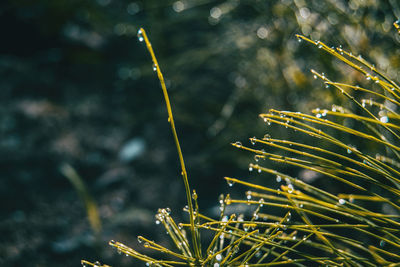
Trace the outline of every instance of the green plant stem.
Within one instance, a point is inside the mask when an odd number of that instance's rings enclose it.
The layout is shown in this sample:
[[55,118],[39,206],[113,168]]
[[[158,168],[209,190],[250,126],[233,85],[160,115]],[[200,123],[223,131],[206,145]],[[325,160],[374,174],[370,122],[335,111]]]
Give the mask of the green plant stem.
[[178,138],[176,131],[175,125],[169,98],[164,79],[163,75],[160,68],[151,44],[144,29],[140,28],[139,32],[141,32],[143,39],[150,54],[159,80],[161,85],[167,109],[168,115],[168,120],[171,126],[173,136],[178,153],[179,158],[182,172],[181,173],[183,178],[189,210],[190,221],[190,225],[192,240],[194,248],[194,253],[198,262],[201,258],[194,222],[194,214],[192,201],[191,199],[190,188],[184,161],[183,156]]

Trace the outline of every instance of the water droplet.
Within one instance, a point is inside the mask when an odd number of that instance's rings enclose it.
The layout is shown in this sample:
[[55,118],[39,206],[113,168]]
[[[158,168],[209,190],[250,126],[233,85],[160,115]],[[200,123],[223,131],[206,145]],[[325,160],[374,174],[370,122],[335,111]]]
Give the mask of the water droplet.
[[315,116],[318,118],[321,118],[321,114],[319,113],[318,112]]
[[253,167],[251,165],[249,168],[250,173],[251,172],[253,171]]
[[362,107],[365,107],[366,106],[365,102],[366,102],[363,98],[362,103]]
[[381,240],[379,245],[381,246],[379,247],[384,247],[386,243],[384,240]]
[[157,220],[155,222],[157,225],[161,223],[159,222],[161,221]]
[[296,38],[298,38],[298,42],[301,43],[302,41],[303,40],[299,37]]
[[288,187],[288,193],[292,193],[294,189],[293,185],[291,184],[289,184]]
[[140,237],[137,237],[137,239],[138,243],[142,243],[143,239],[142,241],[142,237],[138,236]]
[[254,137],[250,139],[252,145],[255,145],[256,139],[255,135]]
[[366,78],[367,80],[371,80],[371,76],[368,74],[367,73]]
[[343,199],[339,199],[338,201],[340,205],[342,205],[346,203],[347,202]]
[[261,168],[258,168],[258,173],[261,173],[262,172]]
[[141,42],[143,42],[144,41],[143,34],[141,29],[139,29],[137,33],[138,40]]
[[157,65],[154,63],[152,67],[153,71],[157,71]]
[[348,155],[349,154],[353,153],[352,152],[352,151],[349,147],[347,150]]
[[229,187],[232,187],[235,183],[235,182],[231,180],[227,180],[227,183]]
[[216,258],[217,261],[221,261],[222,259],[222,255],[221,254],[217,254],[215,258]]
[[98,261],[96,261],[93,266],[96,267],[100,267],[101,265],[102,264]]
[[276,182],[278,182],[278,183],[282,181],[282,177],[279,175],[277,175],[276,178]]
[[389,118],[386,116],[384,116],[380,118],[380,120],[382,123],[386,123],[389,122]]
[[220,194],[219,199],[219,203],[222,204],[224,203],[224,195],[222,194]]
[[316,79],[318,78],[318,76],[314,74],[313,78],[314,76],[314,79]]
[[258,213],[256,212],[255,213],[254,211],[253,216],[256,221],[259,217]]
[[235,146],[240,147],[242,146],[242,143],[240,141],[236,141],[234,144]]

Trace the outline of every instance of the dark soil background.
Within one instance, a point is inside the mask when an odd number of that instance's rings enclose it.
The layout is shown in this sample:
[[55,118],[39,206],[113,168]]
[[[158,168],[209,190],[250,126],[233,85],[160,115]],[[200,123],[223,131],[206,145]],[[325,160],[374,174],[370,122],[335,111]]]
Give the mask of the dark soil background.
[[[81,259],[96,260],[115,266],[132,266],[138,264],[134,259],[119,255],[107,243],[111,238],[140,249],[135,237],[140,234],[166,244],[169,238],[153,221],[158,208],[171,207],[174,218],[184,220],[185,197],[178,159],[168,122],[161,90],[149,56],[143,44],[137,41],[136,33],[140,26],[147,30],[165,77],[172,101],[177,128],[188,169],[191,185],[198,192],[201,209],[210,216],[218,216],[217,200],[220,193],[245,194],[240,188],[228,188],[222,177],[248,177],[247,164],[253,161],[252,156],[231,146],[237,139],[247,144],[249,136],[262,136],[269,131],[257,115],[271,108],[305,111],[318,107],[329,107],[329,103],[344,101],[332,88],[328,89],[313,79],[308,69],[313,68],[345,82],[360,82],[361,78],[327,55],[308,45],[298,43],[295,34],[300,33],[336,46],[342,44],[349,52],[360,53],[396,80],[399,76],[399,38],[392,25],[400,14],[397,1],[310,1],[306,0],[258,1],[231,0],[223,1],[194,0],[174,1],[61,0],[51,1],[3,0],[0,4],[0,206],[0,266],[79,266]],[[76,170],[97,205],[102,225],[101,232],[97,236],[90,227],[85,206],[76,189],[60,171],[62,164],[68,164]],[[265,184],[271,183],[271,177],[252,174],[249,178]],[[288,132],[274,132],[282,138]]]

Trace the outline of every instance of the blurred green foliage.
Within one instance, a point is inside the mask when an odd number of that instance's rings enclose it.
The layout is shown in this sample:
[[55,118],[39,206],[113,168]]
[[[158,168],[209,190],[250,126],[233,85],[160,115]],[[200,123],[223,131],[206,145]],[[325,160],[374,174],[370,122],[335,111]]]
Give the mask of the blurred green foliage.
[[197,189],[203,209],[209,208],[211,214],[218,194],[225,189],[224,175],[247,176],[248,155],[232,148],[229,143],[240,139],[244,143],[250,134],[263,135],[266,128],[256,115],[271,108],[305,111],[344,99],[333,90],[312,79],[309,69],[314,68],[329,74],[329,78],[353,84],[363,84],[363,78],[327,55],[298,44],[295,34],[300,33],[336,46],[340,44],[349,51],[361,54],[395,80],[399,79],[399,38],[392,26],[400,12],[398,3],[394,0],[308,1],[303,0],[259,1],[234,0],[222,1],[193,0],[179,1],[126,1],[106,0],[88,1],[7,0],[0,3],[0,31],[3,35],[0,44],[0,142],[2,178],[0,182],[1,211],[0,231],[5,234],[0,245],[0,264],[4,266],[31,263],[35,266],[76,266],[80,259],[89,255],[111,263],[130,262],[115,255],[106,247],[98,247],[85,216],[85,209],[74,190],[57,169],[64,162],[69,162],[85,180],[98,204],[103,226],[102,240],[116,239],[128,243],[139,233],[153,232],[153,227],[146,226],[162,202],[178,211],[184,201],[177,159],[158,83],[147,55],[136,38],[137,28],[144,27],[148,31],[169,87],[178,131],[193,187]]

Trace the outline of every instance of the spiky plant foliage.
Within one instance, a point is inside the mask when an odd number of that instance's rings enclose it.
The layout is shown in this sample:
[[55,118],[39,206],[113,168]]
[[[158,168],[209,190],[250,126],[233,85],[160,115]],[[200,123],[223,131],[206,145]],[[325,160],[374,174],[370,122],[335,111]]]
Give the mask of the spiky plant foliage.
[[[164,226],[175,247],[167,248],[139,235],[138,239],[145,247],[165,254],[164,259],[154,259],[118,242],[110,241],[110,245],[122,253],[144,261],[147,266],[270,266],[275,265],[318,266],[400,266],[400,225],[399,216],[400,176],[399,115],[396,111],[400,105],[400,87],[360,56],[355,56],[339,47],[330,47],[320,41],[314,41],[298,34],[299,41],[305,41],[327,52],[365,77],[367,86],[358,86],[332,81],[325,75],[313,70],[314,78],[320,78],[326,86],[334,89],[348,99],[348,107],[333,105],[331,109],[316,109],[312,111],[313,115],[271,109],[269,113],[260,115],[268,127],[284,127],[295,132],[290,140],[273,137],[273,130],[261,138],[254,137],[249,140],[252,145],[246,146],[239,142],[232,143],[236,147],[255,154],[255,163],[249,166],[250,171],[264,172],[278,183],[275,187],[266,187],[240,179],[225,177],[229,185],[240,184],[249,188],[244,199],[232,199],[229,195],[220,197],[220,217],[214,220],[199,212],[195,190],[191,193],[163,77],[145,32],[141,28],[139,39],[144,40],[151,55],[164,93],[171,127],[181,163],[188,204],[185,209],[189,213],[190,223],[176,223],[167,209],[160,209],[156,217],[157,223]],[[302,170],[327,185],[323,188],[317,187],[293,176],[278,171],[264,160],[289,166],[291,170]],[[246,204],[253,211],[251,216],[246,217],[235,213],[229,214],[225,211],[228,205]],[[209,240],[201,240],[206,231],[213,234]],[[84,265],[101,266],[101,264],[82,261]]]

